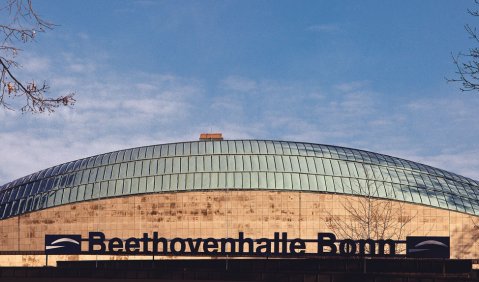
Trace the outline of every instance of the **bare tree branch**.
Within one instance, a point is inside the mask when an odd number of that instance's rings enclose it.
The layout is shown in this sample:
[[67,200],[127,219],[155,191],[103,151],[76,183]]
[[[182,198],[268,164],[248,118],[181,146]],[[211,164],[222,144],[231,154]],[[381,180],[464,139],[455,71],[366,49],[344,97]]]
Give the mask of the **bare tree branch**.
[[[345,238],[366,239],[404,239],[404,237],[415,232],[409,225],[417,215],[409,215],[404,203],[385,199],[378,199],[380,196],[379,190],[381,190],[382,197],[390,198],[394,195],[391,186],[386,186],[384,182],[377,181],[370,179],[374,171],[367,165],[363,166],[366,179],[358,181],[359,185],[356,187],[349,187],[353,194],[358,194],[345,201],[341,201],[341,207],[345,210],[346,216],[334,214],[334,211],[326,211],[328,218],[326,222],[328,228],[341,237]],[[399,253],[404,250],[398,249]]]
[[[470,39],[472,39],[476,47],[470,48],[466,53],[460,52],[455,55],[451,54],[453,62],[456,67],[456,78],[446,78],[447,82],[460,83],[461,85],[460,90],[464,92],[467,91],[479,91],[479,46],[476,45],[479,44],[479,39],[476,27],[466,24],[464,27]],[[468,9],[468,13],[472,16],[476,17],[479,16],[479,10],[474,10]],[[479,1],[476,0],[474,4],[479,5]]]
[[15,71],[19,69],[20,65],[16,60],[17,56],[21,50],[17,45],[33,41],[39,32],[44,32],[54,27],[55,25],[44,20],[34,11],[31,0],[7,0],[5,5],[0,7],[0,16],[2,16],[0,22],[0,105],[7,109],[12,110],[16,109],[9,103],[14,99],[22,99],[25,101],[20,108],[22,112],[32,112],[37,113],[48,112],[52,112],[60,106],[71,106],[75,104],[74,93],[69,93],[63,96],[52,98],[44,97],[49,89],[49,85],[45,81],[39,84],[35,80],[27,81],[23,81],[16,75]]

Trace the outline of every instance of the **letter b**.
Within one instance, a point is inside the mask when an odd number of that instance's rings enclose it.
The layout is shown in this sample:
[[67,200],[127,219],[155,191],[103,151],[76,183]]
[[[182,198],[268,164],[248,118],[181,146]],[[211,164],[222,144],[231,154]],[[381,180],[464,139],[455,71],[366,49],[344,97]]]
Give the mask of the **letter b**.
[[[98,254],[105,253],[106,245],[105,247],[104,240],[105,242],[105,237],[104,233],[100,232],[89,232],[89,250],[88,248],[89,253],[94,253]],[[96,248],[94,247],[97,246]]]

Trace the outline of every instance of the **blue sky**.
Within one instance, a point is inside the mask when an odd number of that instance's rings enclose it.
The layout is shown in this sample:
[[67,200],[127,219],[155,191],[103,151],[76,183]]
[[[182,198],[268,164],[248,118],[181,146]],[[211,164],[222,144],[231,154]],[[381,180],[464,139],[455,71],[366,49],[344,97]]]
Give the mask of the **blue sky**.
[[222,132],[227,139],[277,139],[339,145],[378,152],[417,161],[479,179],[479,94],[459,92],[457,85],[447,83],[445,78],[454,76],[451,54],[466,50],[473,45],[464,30],[465,23],[479,24],[478,20],[467,15],[467,8],[474,8],[473,1],[219,1],[34,1],[34,6],[43,17],[58,25],[54,30],[39,35],[35,43],[22,46],[18,59],[23,64],[19,75],[26,79],[46,80],[51,86],[50,95],[62,95],[72,91],[77,92],[75,108],[60,109],[51,115],[35,115],[1,110],[0,139],[0,184],[50,166],[99,153],[136,146],[197,139],[201,132]]

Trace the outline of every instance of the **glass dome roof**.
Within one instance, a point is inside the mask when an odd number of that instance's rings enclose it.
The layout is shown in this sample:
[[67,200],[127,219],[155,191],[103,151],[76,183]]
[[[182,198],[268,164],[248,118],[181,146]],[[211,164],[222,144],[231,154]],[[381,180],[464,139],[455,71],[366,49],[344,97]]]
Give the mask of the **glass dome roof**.
[[11,217],[34,211],[65,204],[108,198],[148,193],[159,193],[183,191],[215,190],[219,189],[297,191],[368,196],[436,207],[470,214],[479,215],[479,182],[459,175],[418,163],[367,151],[327,145],[295,142],[256,140],[227,140],[223,141],[196,141],[147,146],[117,151],[94,156],[58,165],[15,180],[0,187],[0,219]]

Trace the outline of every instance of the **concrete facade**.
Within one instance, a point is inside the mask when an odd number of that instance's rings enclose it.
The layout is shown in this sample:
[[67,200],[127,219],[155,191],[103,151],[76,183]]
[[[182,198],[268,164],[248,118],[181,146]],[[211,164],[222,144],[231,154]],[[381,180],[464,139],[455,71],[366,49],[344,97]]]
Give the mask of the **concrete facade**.
[[[384,238],[403,239],[408,235],[431,236],[451,236],[451,258],[477,258],[479,254],[479,233],[476,224],[479,220],[478,216],[427,206],[386,200],[372,199],[368,202],[368,198],[345,195],[301,192],[295,191],[252,191],[216,190],[214,191],[195,191],[139,195],[102,199],[59,206],[0,220],[0,266],[17,265],[31,266],[45,265],[45,255],[30,253],[44,251],[44,234],[80,234],[86,238],[89,231],[102,231],[109,237],[139,237],[144,233],[158,232],[160,236],[168,238],[181,237],[221,238],[230,237],[236,238],[239,231],[252,238],[272,238],[274,232],[287,232],[291,238],[316,238],[318,232],[331,232],[341,236],[358,236],[353,239],[363,239],[361,232],[345,234],[341,229],[348,225],[357,230],[364,229],[364,222],[360,222],[357,216],[366,202],[373,206],[373,215],[368,220],[371,225],[389,225],[381,230]],[[92,256],[70,255],[72,256],[52,256],[49,260],[49,265],[55,265],[56,259],[65,260],[92,259]],[[104,256],[99,259],[152,259],[146,257]],[[379,234],[372,233],[371,238],[380,238]]]

